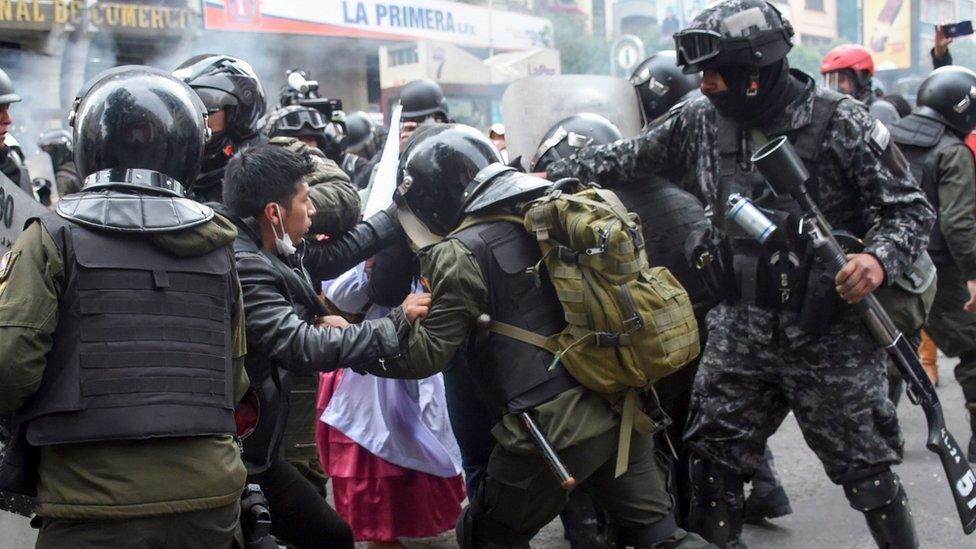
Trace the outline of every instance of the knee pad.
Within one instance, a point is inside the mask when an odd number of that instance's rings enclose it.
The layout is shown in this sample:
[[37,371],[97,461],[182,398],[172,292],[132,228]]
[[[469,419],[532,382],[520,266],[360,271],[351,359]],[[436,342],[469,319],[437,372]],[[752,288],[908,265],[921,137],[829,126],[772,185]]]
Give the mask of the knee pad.
[[846,496],[852,508],[866,513],[889,505],[901,496],[901,484],[898,476],[889,469],[857,480],[846,483],[843,486]]

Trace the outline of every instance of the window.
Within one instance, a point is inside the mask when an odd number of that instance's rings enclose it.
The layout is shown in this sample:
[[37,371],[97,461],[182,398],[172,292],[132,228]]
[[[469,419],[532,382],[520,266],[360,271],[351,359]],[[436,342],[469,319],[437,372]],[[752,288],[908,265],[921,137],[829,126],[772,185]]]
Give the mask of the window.
[[817,11],[824,12],[824,0],[805,0],[805,9],[811,11]]
[[389,66],[395,66],[413,64],[420,62],[416,46],[389,50]]

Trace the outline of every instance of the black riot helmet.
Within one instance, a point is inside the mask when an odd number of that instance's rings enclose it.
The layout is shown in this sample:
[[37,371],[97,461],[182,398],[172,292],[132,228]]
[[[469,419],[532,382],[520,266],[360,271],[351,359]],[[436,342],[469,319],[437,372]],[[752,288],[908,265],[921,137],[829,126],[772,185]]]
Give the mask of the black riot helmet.
[[203,54],[187,59],[172,74],[185,82],[199,94],[209,112],[226,111],[226,123],[224,133],[236,144],[242,143],[256,134],[259,128],[259,121],[266,112],[265,94],[261,84],[253,68],[243,60],[227,55]]
[[[75,162],[86,187],[100,186],[124,176],[128,184],[153,188],[166,194],[182,195],[182,184],[195,180],[199,170],[205,142],[209,136],[206,120],[207,110],[197,94],[183,82],[168,73],[145,66],[121,66],[103,72],[86,84],[75,100],[69,121],[73,129],[73,140],[75,147]],[[130,178],[116,173],[120,170],[146,172]]]
[[344,143],[344,147],[347,152],[369,159],[375,154],[377,147],[375,125],[366,112],[360,111],[356,111],[347,115],[346,120],[346,137]]
[[677,65],[677,53],[672,50],[666,50],[654,54],[637,66],[629,80],[638,94],[645,120],[649,122],[665,114],[687,94],[701,86],[701,77],[700,73],[688,74],[684,73]]
[[445,236],[459,225],[465,200],[465,191],[481,170],[492,164],[501,162],[501,157],[489,139],[476,129],[462,124],[429,124],[420,126],[409,138],[400,159],[398,170],[398,200],[405,203],[417,218],[434,234]]
[[314,139],[317,147],[329,158],[337,162],[341,159],[344,150],[341,145],[345,135],[342,125],[333,121],[325,116],[322,112],[314,108],[300,105],[292,105],[276,110],[271,116],[268,123],[268,137],[274,137],[283,136]]
[[400,102],[402,106],[402,116],[403,120],[418,119],[439,115],[444,118],[440,122],[447,122],[449,115],[449,109],[442,89],[436,82],[424,79],[409,82],[404,85],[400,93]]
[[11,80],[4,70],[0,69],[0,105],[18,102],[22,100],[20,96],[16,94]]
[[792,47],[794,31],[792,26],[773,5],[763,0],[725,0],[702,11],[693,20],[688,27],[674,34],[678,64],[686,74],[692,74],[706,69],[731,66],[766,67],[784,59]]
[[73,155],[72,136],[69,131],[62,129],[44,131],[39,137],[37,142],[38,148],[46,153],[51,157],[52,163],[54,168],[58,168],[68,162],[73,161]]
[[622,138],[619,129],[605,117],[590,113],[581,113],[561,120],[548,131],[540,143],[530,164],[530,172],[544,172],[551,163],[571,155],[583,148],[592,145],[601,145],[611,143]]
[[939,68],[933,71],[921,84],[918,91],[916,112],[921,115],[936,118],[964,136],[976,128],[976,73],[964,67],[954,65]]

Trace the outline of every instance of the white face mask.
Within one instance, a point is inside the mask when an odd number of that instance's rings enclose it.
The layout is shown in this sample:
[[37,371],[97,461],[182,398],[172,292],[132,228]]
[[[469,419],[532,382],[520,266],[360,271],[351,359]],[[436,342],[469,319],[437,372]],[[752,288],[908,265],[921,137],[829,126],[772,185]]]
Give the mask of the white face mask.
[[290,256],[296,253],[297,249],[294,245],[290,236],[285,230],[283,222],[285,217],[282,214],[280,206],[275,204],[281,227],[281,232],[283,236],[279,237],[277,227],[272,223],[272,228],[275,235],[275,243],[278,254],[284,256]]

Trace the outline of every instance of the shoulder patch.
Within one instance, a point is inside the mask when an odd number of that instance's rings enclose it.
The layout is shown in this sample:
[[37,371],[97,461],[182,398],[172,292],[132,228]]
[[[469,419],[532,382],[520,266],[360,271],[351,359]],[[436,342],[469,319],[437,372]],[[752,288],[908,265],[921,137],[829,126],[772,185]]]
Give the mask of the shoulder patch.
[[879,154],[884,152],[888,147],[891,140],[890,132],[884,124],[879,120],[875,120],[869,135],[869,140],[871,145]]
[[21,252],[19,251],[15,252],[11,250],[5,253],[0,260],[0,283],[4,282],[9,276],[12,271],[13,266],[16,260],[19,256]]

